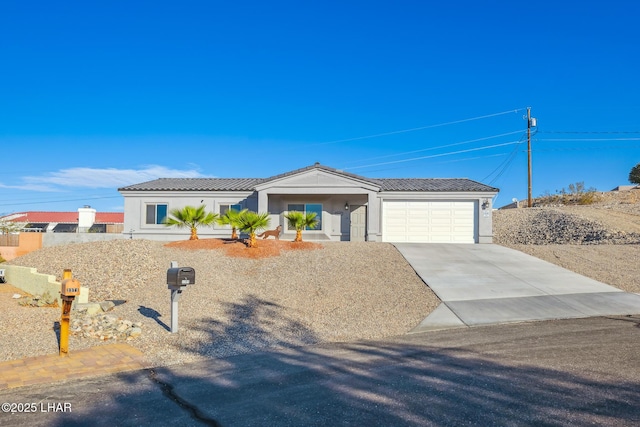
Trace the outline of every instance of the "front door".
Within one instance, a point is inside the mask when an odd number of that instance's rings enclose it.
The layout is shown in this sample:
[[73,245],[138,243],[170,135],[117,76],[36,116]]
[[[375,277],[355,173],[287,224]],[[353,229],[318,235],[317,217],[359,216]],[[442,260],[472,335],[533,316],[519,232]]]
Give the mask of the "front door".
[[366,236],[367,209],[365,205],[351,205],[350,218],[350,241],[366,241]]

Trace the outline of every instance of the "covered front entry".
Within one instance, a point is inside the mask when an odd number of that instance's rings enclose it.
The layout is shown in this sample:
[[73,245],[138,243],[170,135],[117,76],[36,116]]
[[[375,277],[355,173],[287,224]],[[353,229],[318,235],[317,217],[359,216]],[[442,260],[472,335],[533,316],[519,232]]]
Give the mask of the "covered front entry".
[[303,239],[313,241],[331,240],[336,241],[366,241],[368,237],[368,199],[366,195],[356,194],[335,195],[327,194],[270,194],[268,201],[268,211],[270,215],[270,230],[280,225],[283,233],[281,238],[286,239],[292,238],[294,231],[288,224],[285,215],[291,211],[299,211],[305,213],[314,212],[319,222],[314,229],[307,229],[303,231]]
[[476,243],[477,228],[476,223],[476,202],[469,200],[434,201],[426,200],[395,200],[393,201],[383,201],[382,230],[382,240],[386,242],[452,243]]
[[291,233],[287,226],[285,216],[290,211],[314,212],[321,221],[316,228],[304,230],[304,238],[308,240],[354,241],[375,240],[379,236],[380,212],[379,194],[380,188],[378,183],[369,181],[358,176],[314,165],[315,166],[271,178],[255,186],[257,194],[257,207],[259,212],[269,211],[272,227],[282,224],[284,233]]

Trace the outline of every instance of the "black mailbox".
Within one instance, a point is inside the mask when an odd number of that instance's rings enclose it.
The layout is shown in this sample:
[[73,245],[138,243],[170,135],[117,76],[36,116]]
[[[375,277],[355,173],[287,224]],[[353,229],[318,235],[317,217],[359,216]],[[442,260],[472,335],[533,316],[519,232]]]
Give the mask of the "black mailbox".
[[170,286],[182,286],[195,284],[195,270],[190,267],[180,267],[178,268],[171,268],[167,270],[167,284]]

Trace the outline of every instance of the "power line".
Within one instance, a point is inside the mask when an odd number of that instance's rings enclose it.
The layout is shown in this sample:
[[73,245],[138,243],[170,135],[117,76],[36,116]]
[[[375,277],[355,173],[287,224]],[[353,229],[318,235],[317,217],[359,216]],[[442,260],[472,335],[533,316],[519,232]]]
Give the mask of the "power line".
[[539,133],[565,134],[640,134],[640,131],[548,131],[540,130]]
[[[499,153],[497,154],[493,154],[466,158],[450,160],[442,161],[438,161],[430,163],[430,165],[435,165],[453,163],[474,160],[487,158],[505,156],[509,153]],[[403,169],[405,166],[397,166],[393,167],[388,167],[369,170],[368,173],[373,173],[392,170]]]
[[535,149],[532,151],[537,152],[560,151],[597,151],[617,149],[624,149],[637,148],[639,147],[619,146],[602,146],[600,147],[585,147],[559,148]]
[[489,155],[472,157],[452,160],[442,161],[431,163],[434,164],[442,164],[455,163],[465,161],[475,160],[488,158],[495,157],[507,156],[509,154],[507,153],[499,153],[497,154],[493,154]]
[[101,197],[86,197],[74,199],[69,199],[49,201],[34,201],[30,202],[12,203],[3,203],[2,206],[16,206],[20,205],[41,204],[49,204],[61,202],[80,201],[90,200],[105,199],[122,198],[122,196],[105,196]]
[[348,170],[355,169],[359,169],[390,164],[402,163],[407,162],[432,158],[464,153],[469,152],[477,151],[515,144],[519,144],[521,141],[514,141],[510,142],[504,143],[487,146],[452,152],[436,154],[428,156],[424,156],[407,159],[403,159],[394,161],[384,162],[367,165],[350,167],[351,168],[343,168]]
[[517,157],[517,150],[513,151],[504,164],[504,166],[497,174],[489,183],[489,185],[492,185],[498,181],[510,168],[513,164],[515,160]]
[[524,136],[519,140],[519,144],[515,146],[509,155],[510,156],[500,164],[490,173],[484,178],[483,178],[481,182],[484,182],[497,172],[498,172],[496,176],[491,180],[490,184],[492,184],[498,180],[508,169],[511,165],[517,156],[519,147],[524,141]]
[[512,110],[480,116],[464,119],[431,125],[407,129],[399,130],[365,136],[349,138],[314,144],[310,144],[311,146],[324,145],[360,140],[373,138],[392,135],[439,127],[455,124],[484,119],[521,111],[527,108],[517,108],[519,109]]
[[464,141],[445,145],[416,150],[381,156],[372,157],[358,160],[350,163],[356,163],[366,161],[399,156],[401,155],[412,154],[420,152],[430,151],[438,149],[467,144],[480,141],[511,135],[523,132],[522,130],[515,131],[486,137],[485,137]]
[[571,139],[549,138],[543,138],[535,140],[538,142],[591,142],[614,141],[640,141],[640,137],[636,138],[581,138]]

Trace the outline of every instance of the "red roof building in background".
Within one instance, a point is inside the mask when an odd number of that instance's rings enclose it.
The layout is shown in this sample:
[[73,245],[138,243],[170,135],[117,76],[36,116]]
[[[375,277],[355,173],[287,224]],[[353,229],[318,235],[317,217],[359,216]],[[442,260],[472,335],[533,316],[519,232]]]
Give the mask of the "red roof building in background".
[[61,232],[68,233],[121,233],[124,225],[124,213],[114,212],[98,212],[89,206],[85,206],[76,212],[50,212],[38,211],[20,212],[0,217],[0,221],[8,221],[24,225],[21,231],[28,232],[50,232],[57,233]]
[[[28,212],[20,212],[0,217],[0,220],[7,220],[15,222],[36,223],[79,223],[79,212],[57,212],[35,211],[30,211]],[[120,224],[124,223],[124,212],[95,212],[95,223],[108,224]]]
[[69,243],[103,240],[113,238],[122,238],[124,223],[124,212],[98,212],[89,206],[85,206],[74,212],[33,211],[14,213],[0,217],[0,247],[2,251],[0,256],[6,260],[10,260],[42,248],[46,239],[46,246],[52,246]]

